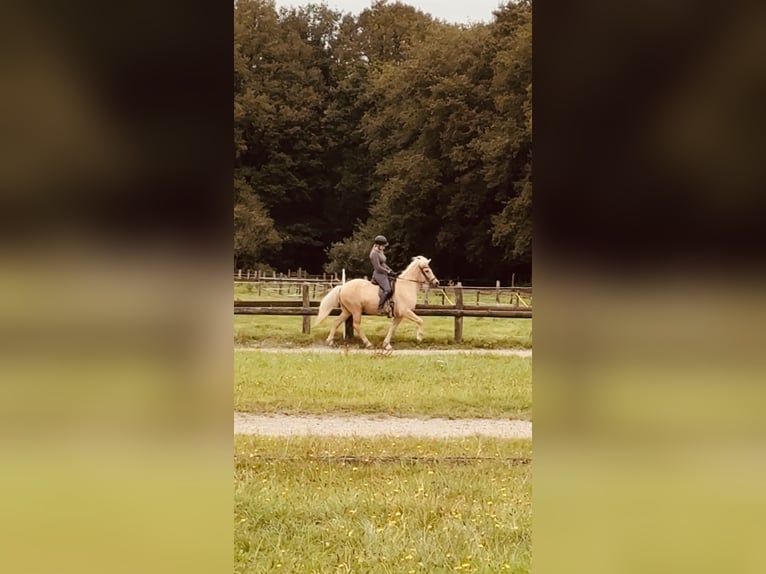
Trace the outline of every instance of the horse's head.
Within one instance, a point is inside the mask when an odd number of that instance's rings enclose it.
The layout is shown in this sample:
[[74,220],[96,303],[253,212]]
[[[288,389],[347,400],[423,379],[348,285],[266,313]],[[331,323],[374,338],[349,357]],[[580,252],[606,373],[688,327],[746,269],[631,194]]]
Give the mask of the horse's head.
[[430,260],[422,256],[416,256],[413,260],[417,265],[424,277],[431,287],[439,287],[439,281],[433,272],[430,267]]

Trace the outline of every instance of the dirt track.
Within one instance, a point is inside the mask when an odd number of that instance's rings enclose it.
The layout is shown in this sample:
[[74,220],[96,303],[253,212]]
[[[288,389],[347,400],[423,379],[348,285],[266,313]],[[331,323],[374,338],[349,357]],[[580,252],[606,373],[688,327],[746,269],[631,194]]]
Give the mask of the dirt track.
[[504,438],[532,438],[532,423],[528,421],[491,419],[449,419],[439,418],[421,419],[384,416],[342,416],[328,415],[318,416],[258,415],[246,413],[234,413],[234,434],[256,434],[268,436],[290,436],[303,435],[326,436],[356,436],[363,437],[386,436],[412,436],[442,438],[461,437],[477,435]]

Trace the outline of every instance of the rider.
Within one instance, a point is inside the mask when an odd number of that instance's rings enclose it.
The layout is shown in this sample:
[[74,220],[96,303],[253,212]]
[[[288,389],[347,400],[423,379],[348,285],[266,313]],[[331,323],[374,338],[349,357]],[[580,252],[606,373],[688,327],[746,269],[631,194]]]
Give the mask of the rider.
[[386,264],[386,257],[384,253],[384,248],[388,245],[388,241],[382,234],[375,237],[372,249],[369,256],[373,267],[373,278],[381,288],[383,292],[381,295],[378,310],[381,314],[384,310],[384,305],[391,295],[391,287],[389,279],[389,274],[393,274],[393,270]]

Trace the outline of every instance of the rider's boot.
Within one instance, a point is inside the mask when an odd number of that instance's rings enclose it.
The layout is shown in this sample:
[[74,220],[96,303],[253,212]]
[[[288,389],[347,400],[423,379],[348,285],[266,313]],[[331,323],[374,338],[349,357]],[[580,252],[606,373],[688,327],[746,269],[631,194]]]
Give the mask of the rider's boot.
[[394,303],[392,299],[388,299],[385,304],[387,317],[389,318],[393,318],[394,310]]
[[378,314],[384,314],[386,311],[386,304],[387,300],[386,293],[382,291],[382,288],[380,291],[378,310]]

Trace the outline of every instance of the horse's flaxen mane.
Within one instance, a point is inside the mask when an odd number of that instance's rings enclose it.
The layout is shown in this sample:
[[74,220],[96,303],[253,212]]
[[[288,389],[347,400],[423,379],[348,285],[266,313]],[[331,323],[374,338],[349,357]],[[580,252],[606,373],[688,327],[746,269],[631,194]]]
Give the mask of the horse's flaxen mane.
[[418,255],[413,257],[412,258],[410,266],[414,264],[416,264],[421,267],[427,266],[430,264],[430,260],[422,255]]

